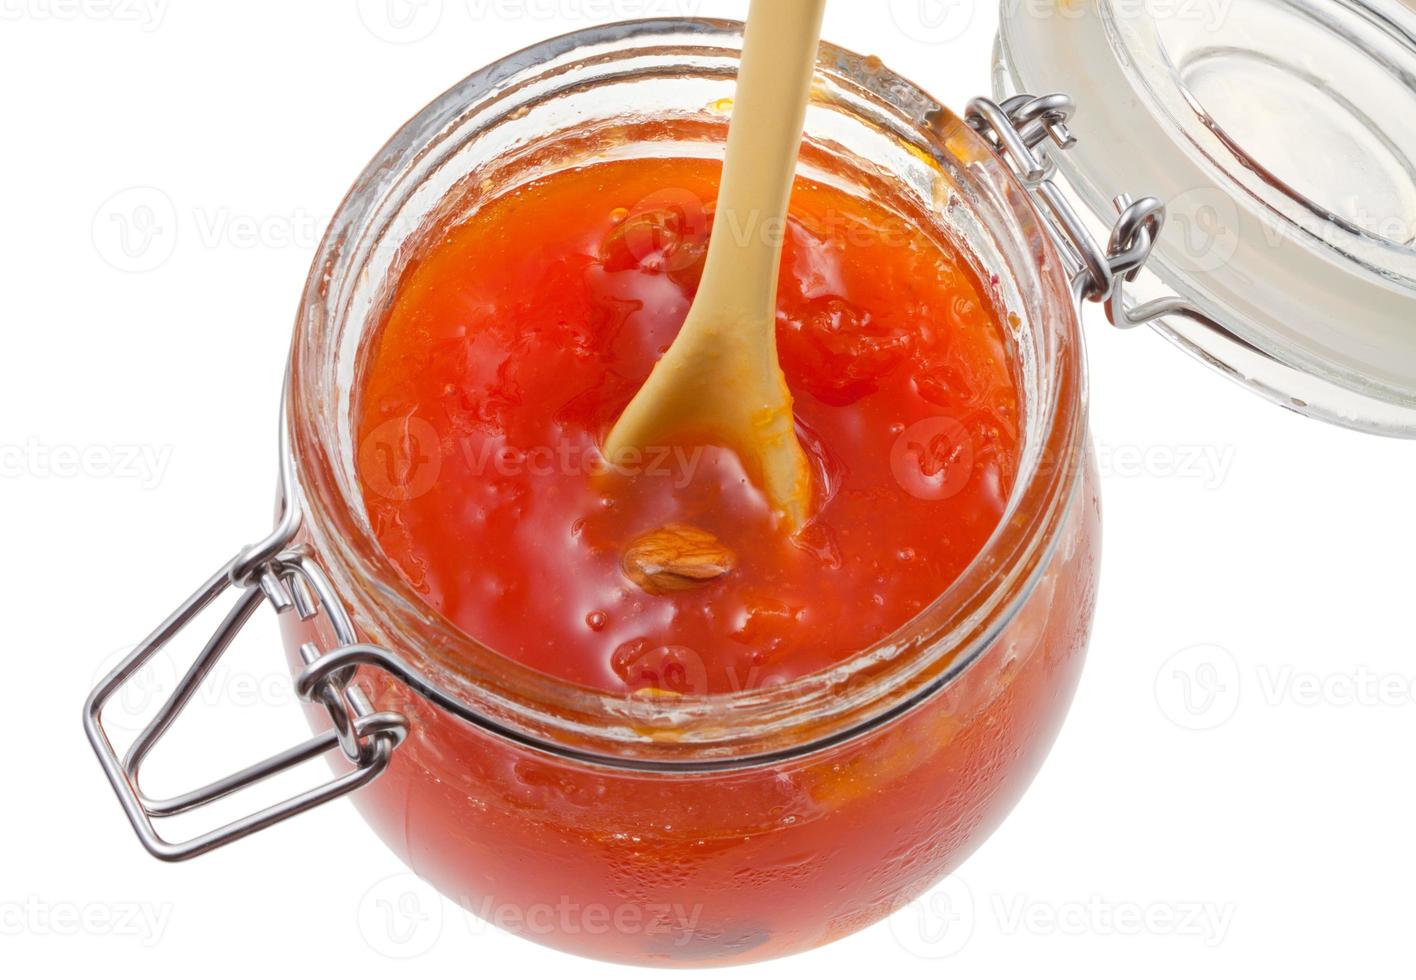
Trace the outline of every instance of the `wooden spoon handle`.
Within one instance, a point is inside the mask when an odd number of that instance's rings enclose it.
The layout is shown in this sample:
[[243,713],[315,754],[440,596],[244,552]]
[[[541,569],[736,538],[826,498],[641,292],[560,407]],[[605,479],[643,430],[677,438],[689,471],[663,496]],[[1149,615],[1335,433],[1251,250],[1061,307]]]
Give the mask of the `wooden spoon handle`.
[[731,316],[736,322],[773,324],[780,261],[786,219],[816,61],[826,0],[752,0],[746,29],[737,96],[733,110],[715,221],[697,306]]

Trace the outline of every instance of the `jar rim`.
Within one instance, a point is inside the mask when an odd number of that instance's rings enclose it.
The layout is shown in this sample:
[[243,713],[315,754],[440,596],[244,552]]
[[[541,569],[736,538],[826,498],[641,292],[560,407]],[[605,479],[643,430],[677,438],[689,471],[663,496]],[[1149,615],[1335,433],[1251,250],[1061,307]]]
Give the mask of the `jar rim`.
[[412,168],[428,164],[457,130],[477,113],[500,119],[540,78],[665,52],[737,59],[743,27],[741,22],[692,18],[625,21],[551,38],[497,61],[452,87],[406,124],[373,158],[340,206],[313,264],[295,330],[287,420],[309,546],[324,560],[336,588],[376,641],[413,655],[441,696],[435,700],[467,719],[489,717],[498,726],[585,756],[666,762],[713,763],[810,751],[849,739],[913,708],[966,673],[1027,598],[1049,559],[1081,478],[1086,394],[1079,318],[1065,270],[1024,188],[981,138],[940,103],[875,60],[823,42],[818,73],[895,127],[948,178],[972,190],[986,232],[1012,250],[1021,301],[1032,303],[1031,327],[1047,345],[1043,395],[1025,407],[1033,433],[1005,512],[992,536],[956,581],[905,626],[830,668],[786,683],[731,693],[684,696],[667,705],[635,695],[609,693],[553,678],[483,645],[428,606],[377,545],[355,484],[341,477],[342,456],[333,430],[354,386],[354,374],[332,367],[330,341],[351,317],[339,284],[357,273],[357,255],[387,211],[381,207]]

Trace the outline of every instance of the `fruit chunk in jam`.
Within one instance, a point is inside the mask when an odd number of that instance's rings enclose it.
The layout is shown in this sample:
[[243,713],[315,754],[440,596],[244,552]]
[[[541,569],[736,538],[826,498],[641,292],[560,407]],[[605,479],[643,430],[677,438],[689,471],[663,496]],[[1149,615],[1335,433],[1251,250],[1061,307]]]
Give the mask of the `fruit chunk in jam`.
[[537,180],[484,205],[428,243],[398,288],[364,379],[359,463],[370,518],[384,551],[426,600],[482,643],[551,675],[599,688],[661,695],[737,691],[781,682],[828,667],[897,630],[949,586],[985,543],[1001,516],[1018,464],[1018,401],[1002,328],[973,271],[952,247],[897,212],[824,183],[798,179],[785,241],[778,305],[778,344],[804,443],[817,471],[813,520],[796,538],[785,534],[730,452],[685,444],[649,448],[625,476],[597,477],[599,442],[675,335],[695,294],[709,234],[771,234],[773,229],[714,225],[711,210],[721,166],[705,159],[602,162]]

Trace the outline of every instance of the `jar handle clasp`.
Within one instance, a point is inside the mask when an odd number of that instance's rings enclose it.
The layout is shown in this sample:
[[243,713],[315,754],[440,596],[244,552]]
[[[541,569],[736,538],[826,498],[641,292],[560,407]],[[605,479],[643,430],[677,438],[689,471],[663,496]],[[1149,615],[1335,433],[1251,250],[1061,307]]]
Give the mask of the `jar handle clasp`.
[[[288,434],[282,425],[281,517],[273,534],[229,560],[95,686],[84,705],[84,731],[145,850],[163,861],[180,861],[202,855],[365,786],[384,772],[409,728],[403,714],[377,711],[353,679],[354,669],[310,671],[325,656],[314,643],[305,643],[298,651],[308,674],[319,678],[317,683],[296,686],[301,699],[324,706],[333,726],[302,743],[192,791],[165,799],[154,799],[141,790],[140,768],[260,604],[269,604],[279,616],[294,615],[307,622],[323,614],[341,649],[358,645],[354,627],[326,575],[312,557],[291,547],[302,520],[291,480]],[[103,709],[157,653],[230,589],[241,594],[156,713],[121,757],[103,725]],[[326,782],[192,838],[173,842],[161,836],[155,821],[194,811],[339,749],[351,767]]]
[[1147,263],[1165,225],[1165,203],[1152,196],[1137,200],[1123,193],[1112,201],[1119,214],[1105,246],[1090,234],[1071,202],[1054,180],[1057,168],[1053,153],[1071,148],[1077,140],[1068,125],[1077,107],[1071,97],[1061,92],[1038,97],[1020,93],[999,103],[984,97],[972,99],[966,111],[966,123],[984,138],[1009,167],[1037,206],[1049,234],[1070,274],[1075,301],[1102,303],[1110,322],[1119,329],[1132,329],[1168,317],[1184,317],[1222,334],[1252,350],[1256,350],[1185,298],[1174,295],[1142,303],[1127,303],[1126,291]]

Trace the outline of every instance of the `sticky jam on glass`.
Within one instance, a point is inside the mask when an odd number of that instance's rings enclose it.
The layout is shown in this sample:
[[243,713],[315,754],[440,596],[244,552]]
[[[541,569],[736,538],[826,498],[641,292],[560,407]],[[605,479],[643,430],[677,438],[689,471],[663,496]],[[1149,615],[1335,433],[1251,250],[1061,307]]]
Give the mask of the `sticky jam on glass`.
[[[893,209],[825,183],[798,178],[786,231],[712,220],[721,164],[682,158],[601,162],[540,179],[488,202],[429,241],[398,287],[362,382],[359,470],[369,515],[383,551],[427,602],[486,646],[556,677],[612,692],[671,694],[736,692],[789,681],[847,659],[901,627],[944,591],[978,553],[998,524],[1015,476],[1019,451],[1019,403],[1002,325],[974,271],[951,245]],[[679,330],[695,294],[710,234],[784,234],[777,323],[781,364],[795,399],[799,433],[816,471],[813,519],[798,536],[786,534],[731,452],[715,447],[653,446],[612,476],[604,475],[597,446]],[[629,558],[666,529],[707,543],[721,561],[695,581],[648,579]]]

